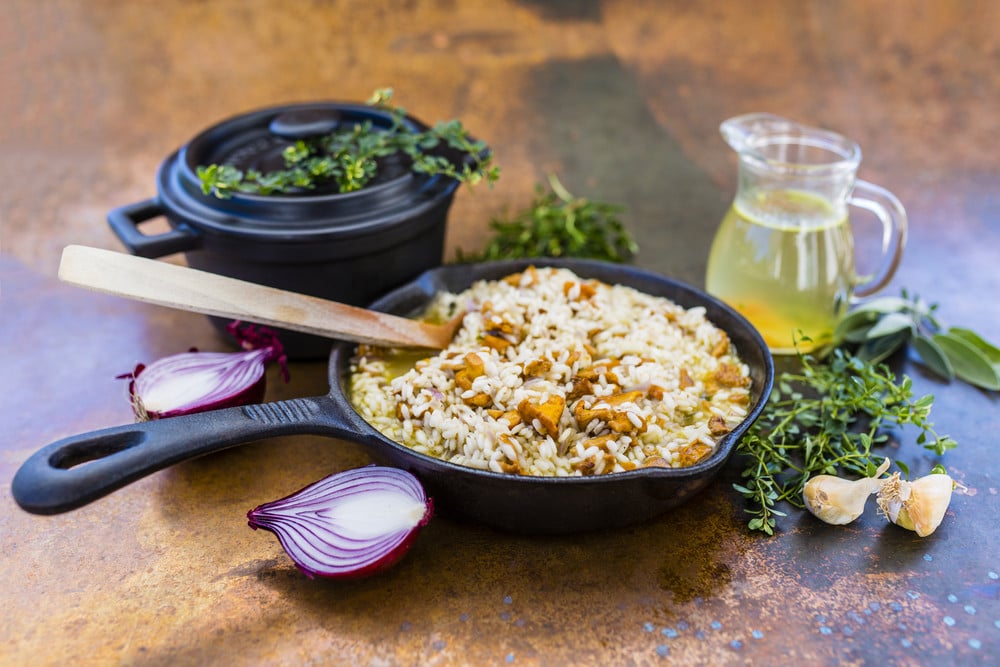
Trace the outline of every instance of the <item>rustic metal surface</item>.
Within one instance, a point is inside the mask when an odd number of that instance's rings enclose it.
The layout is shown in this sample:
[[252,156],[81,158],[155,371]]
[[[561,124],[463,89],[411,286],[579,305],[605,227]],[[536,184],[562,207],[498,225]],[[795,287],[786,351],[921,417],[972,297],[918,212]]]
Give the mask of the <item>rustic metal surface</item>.
[[[638,264],[701,285],[708,244],[734,187],[735,160],[716,132],[719,121],[741,112],[767,110],[846,133],[866,150],[860,175],[896,191],[911,213],[911,242],[892,290],[905,286],[940,304],[943,319],[997,335],[1000,282],[1000,163],[996,150],[996,109],[1000,108],[1000,7],[991,2],[783,2],[779,3],[559,2],[500,0],[491,3],[247,2],[124,3],[14,0],[0,23],[0,336],[3,340],[0,463],[0,664],[142,664],[774,664],[989,664],[1000,656],[1000,551],[996,437],[1000,427],[999,395],[937,382],[909,360],[899,360],[921,393],[936,394],[935,423],[961,443],[942,460],[969,492],[956,496],[939,532],[923,540],[869,515],[848,528],[832,528],[793,512],[772,540],[746,532],[740,500],[730,488],[739,462],[694,503],[638,528],[562,538],[525,538],[443,520],[432,521],[404,562],[383,576],[355,583],[312,582],[296,572],[272,536],[246,527],[245,511],[323,476],[368,461],[354,444],[316,438],[289,438],[251,444],[164,471],[71,514],[43,518],[22,513],[10,499],[9,480],[28,454],[55,438],[130,420],[119,372],[167,353],[222,345],[204,318],[82,292],[54,282],[59,253],[70,242],[121,249],[103,222],[107,209],[151,196],[158,162],[208,123],[255,107],[308,99],[364,99],[375,87],[393,85],[400,103],[427,120],[457,117],[494,147],[505,174],[495,189],[461,190],[450,219],[449,248],[475,248],[491,215],[525,206],[535,183],[554,170],[571,190],[627,205],[627,221],[643,244]],[[292,366],[293,383],[271,382],[270,400],[326,391],[325,362]],[[935,464],[904,431],[891,453],[920,475]]]

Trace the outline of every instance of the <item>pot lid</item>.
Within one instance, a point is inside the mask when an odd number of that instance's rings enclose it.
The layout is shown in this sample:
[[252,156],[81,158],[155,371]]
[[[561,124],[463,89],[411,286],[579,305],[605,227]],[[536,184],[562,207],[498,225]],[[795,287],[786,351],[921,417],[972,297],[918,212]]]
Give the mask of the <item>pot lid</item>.
[[[340,130],[348,131],[360,124],[369,124],[377,131],[389,131],[395,121],[388,111],[365,105],[334,102],[314,102],[271,107],[235,116],[205,129],[163,162],[157,176],[160,199],[171,215],[196,228],[230,235],[295,239],[304,235],[312,237],[325,232],[339,236],[371,233],[372,227],[380,227],[431,206],[444,197],[451,197],[459,183],[452,178],[413,173],[405,153],[379,159],[376,175],[363,189],[341,194],[336,183],[285,193],[264,195],[234,192],[227,199],[203,192],[197,168],[214,164],[232,166],[243,171],[251,169],[266,173],[285,167],[284,150],[298,142]],[[410,115],[403,119],[403,128],[416,132],[425,130],[428,126]]]

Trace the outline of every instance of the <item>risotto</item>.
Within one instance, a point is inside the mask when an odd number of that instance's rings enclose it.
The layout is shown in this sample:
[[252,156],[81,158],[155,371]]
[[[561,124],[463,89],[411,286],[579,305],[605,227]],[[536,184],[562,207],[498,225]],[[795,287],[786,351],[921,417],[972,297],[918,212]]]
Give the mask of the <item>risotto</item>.
[[720,439],[747,416],[750,376],[725,332],[706,319],[703,307],[686,309],[665,298],[652,296],[628,287],[584,279],[564,268],[529,269],[497,281],[479,281],[460,294],[442,293],[432,303],[426,317],[444,321],[465,310],[464,320],[450,347],[432,356],[361,346],[351,364],[350,399],[360,415],[384,435],[419,452],[457,464],[502,473],[541,476],[575,476],[622,472],[646,466],[686,467],[709,457]]

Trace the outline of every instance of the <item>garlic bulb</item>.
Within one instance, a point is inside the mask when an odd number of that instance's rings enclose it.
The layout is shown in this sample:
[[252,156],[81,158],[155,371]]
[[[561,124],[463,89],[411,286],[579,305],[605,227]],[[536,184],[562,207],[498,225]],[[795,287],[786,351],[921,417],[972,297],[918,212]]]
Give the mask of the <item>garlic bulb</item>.
[[898,472],[884,481],[877,499],[880,510],[890,521],[902,527],[916,532],[921,538],[932,534],[940,524],[949,505],[955,483],[948,474],[931,474],[911,482],[900,479]]
[[869,496],[879,490],[884,480],[879,479],[888,469],[891,463],[887,457],[872,477],[867,477],[852,481],[830,475],[819,475],[809,479],[803,488],[803,498],[806,508],[816,517],[829,524],[840,525],[851,523],[862,514]]

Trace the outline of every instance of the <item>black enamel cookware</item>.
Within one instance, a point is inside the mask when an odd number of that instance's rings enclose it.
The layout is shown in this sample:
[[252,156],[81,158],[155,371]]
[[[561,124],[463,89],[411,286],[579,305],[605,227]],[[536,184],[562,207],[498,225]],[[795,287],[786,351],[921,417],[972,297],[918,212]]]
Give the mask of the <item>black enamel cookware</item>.
[[[311,102],[263,108],[228,118],[205,129],[165,159],[156,173],[157,196],[113,209],[107,216],[111,228],[131,254],[152,258],[183,252],[188,266],[229,277],[361,307],[442,262],[447,216],[459,182],[446,176],[415,173],[401,154],[382,158],[377,177],[361,190],[341,193],[335,186],[266,195],[235,192],[224,198],[203,192],[197,168],[215,164],[268,173],[284,166],[283,151],[297,141],[367,123],[377,131],[387,131],[395,122],[389,111],[365,105],[336,102]],[[281,331],[285,351],[292,359],[325,359],[330,353],[331,341],[297,332]],[[405,130],[418,133],[428,127],[411,115],[402,120]],[[169,223],[169,231],[151,234],[147,223],[162,217]],[[213,324],[224,333],[227,321],[212,317]],[[469,159],[442,152],[454,161]]]
[[357,414],[346,395],[347,377],[354,344],[336,343],[329,358],[330,391],[327,395],[240,407],[109,428],[63,439],[44,447],[27,460],[15,476],[12,489],[15,500],[27,512],[53,514],[75,509],[167,466],[247,442],[277,436],[316,434],[353,441],[364,445],[374,460],[411,471],[421,480],[441,512],[518,533],[569,533],[628,525],[654,517],[687,500],[706,487],[730,457],[737,443],[760,413],[771,389],[774,373],[772,358],[759,334],[742,316],[709,295],[666,277],[632,267],[584,260],[542,260],[443,266],[432,270],[375,302],[372,309],[406,315],[419,311],[440,290],[459,292],[479,279],[497,279],[525,268],[528,264],[565,266],[584,277],[630,286],[651,294],[668,297],[684,307],[704,306],[711,321],[726,331],[751,371],[752,395],[747,418],[722,439],[712,456],[688,468],[646,468],[600,476],[559,478],[506,475],[460,466],[420,454],[383,436]]

